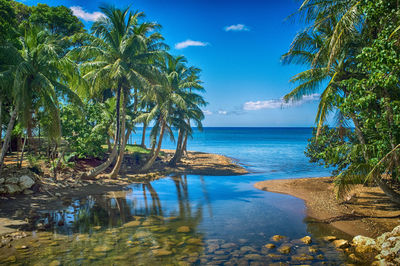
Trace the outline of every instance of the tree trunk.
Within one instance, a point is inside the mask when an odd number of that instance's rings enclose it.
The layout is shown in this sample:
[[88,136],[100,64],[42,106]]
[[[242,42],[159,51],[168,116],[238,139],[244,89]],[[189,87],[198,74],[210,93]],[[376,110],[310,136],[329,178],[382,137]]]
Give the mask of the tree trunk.
[[183,140],[183,136],[184,134],[181,128],[179,131],[178,137],[176,150],[172,159],[170,160],[169,165],[172,166],[176,166],[176,163],[180,162],[182,156]]
[[387,196],[388,196],[391,201],[396,203],[399,204],[400,204],[400,194],[398,193],[394,190],[382,180],[378,177],[374,179],[376,180],[375,181],[385,194]]
[[21,155],[19,164],[19,168],[21,168],[23,160],[25,147],[27,139],[27,135],[25,135],[25,136],[21,152]]
[[113,150],[112,149],[110,138],[107,133],[107,149],[109,153]]
[[18,108],[16,107],[15,107],[11,114],[9,123],[7,129],[6,134],[2,148],[0,156],[0,172],[2,170],[5,155],[8,149],[8,147],[10,142],[12,131],[12,130],[14,126],[17,115]]
[[31,150],[32,142],[32,129],[33,115],[33,111],[31,110],[29,110],[29,115],[27,125],[27,134],[26,136],[28,140],[27,146],[28,144],[28,151]]
[[0,148],[2,145],[2,99],[0,99]]
[[120,111],[120,106],[121,90],[121,86],[118,87],[117,96],[117,102],[116,106],[117,120],[115,137],[114,144],[112,151],[108,158],[105,162],[98,166],[94,168],[90,171],[87,173],[82,174],[81,178],[85,178],[90,179],[95,177],[107,169],[112,163],[114,161],[117,154],[117,150],[119,141],[119,136],[120,132],[119,123],[120,117],[119,119]]
[[183,154],[187,155],[187,147],[188,133],[186,130],[184,136],[182,151],[182,155]]
[[[126,102],[125,100],[126,98],[124,94],[123,98],[124,98],[122,107],[122,111],[121,128],[120,148],[119,153],[116,164],[115,165],[109,176],[111,177],[109,178],[116,178],[118,174],[122,164],[125,151],[125,147],[127,142],[127,137],[128,139],[129,135],[125,136],[126,118]],[[127,132],[130,133],[130,130]]]
[[[382,180],[378,177],[374,177],[374,180],[389,199],[394,202],[400,204],[400,194],[393,189]],[[365,145],[366,143],[364,136],[360,128],[360,127],[359,123],[354,114],[351,117],[353,122],[355,126],[355,131],[358,138],[361,144]],[[365,148],[364,150],[364,159],[365,159],[367,163],[369,160],[369,156]]]
[[146,163],[140,170],[141,171],[145,171],[149,170],[155,161],[159,154],[161,147],[164,133],[165,127],[165,121],[163,120],[160,122],[162,123],[161,128],[159,139],[158,143],[157,148],[154,153]]
[[[188,132],[186,129],[183,142],[182,153],[183,154],[187,155],[187,144],[188,136]],[[187,124],[190,128],[190,119],[187,120]]]
[[141,146],[142,148],[146,148],[145,141],[145,137],[147,126],[147,125],[144,121],[143,125],[143,129],[141,142]]

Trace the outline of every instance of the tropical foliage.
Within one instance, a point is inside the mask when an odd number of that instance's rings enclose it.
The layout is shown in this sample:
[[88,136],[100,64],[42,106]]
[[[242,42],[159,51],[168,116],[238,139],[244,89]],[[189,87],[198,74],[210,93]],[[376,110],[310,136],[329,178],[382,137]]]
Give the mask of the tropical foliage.
[[51,162],[58,157],[58,162],[69,158],[94,158],[104,159],[103,163],[83,174],[90,178],[104,172],[112,165],[109,176],[116,177],[123,163],[128,139],[138,123],[151,126],[152,148],[147,160],[141,167],[142,171],[148,170],[160,154],[163,138],[168,135],[174,140],[174,132],[179,132],[176,154],[172,164],[179,162],[182,156],[186,139],[191,133],[190,120],[201,129],[201,121],[204,117],[200,107],[206,104],[201,95],[195,92],[203,92],[200,79],[200,69],[188,65],[185,57],[168,55],[168,47],[159,31],[161,27],[158,23],[147,22],[144,13],[139,11],[132,12],[130,8],[120,9],[107,5],[99,6],[103,16],[93,23],[90,32],[86,31],[78,18],[73,15],[71,10],[63,6],[52,7],[42,4],[35,6],[28,6],[14,1],[0,0],[0,91],[0,136],[3,137],[0,161],[2,168],[4,159],[8,152],[14,129],[19,128],[18,137],[27,140],[28,152],[30,157],[40,152],[43,146],[47,146],[47,156]]
[[[400,111],[399,106],[400,94],[399,85],[400,35],[397,30],[400,23],[399,2],[394,0],[346,0],[324,1],[304,0],[296,15],[299,15],[308,26],[296,36],[289,50],[283,57],[283,62],[300,64],[306,67],[305,71],[296,75],[292,80],[296,86],[293,91],[285,96],[285,100],[296,100],[305,95],[322,91],[316,119],[317,127],[305,153],[314,161],[333,167],[339,196],[343,194],[355,183],[376,183],[395,201],[400,202],[400,198],[395,188],[400,181],[400,152],[397,148],[400,141]],[[329,129],[325,126],[327,118],[331,112],[336,117],[334,128]],[[354,127],[354,131],[345,128]]]

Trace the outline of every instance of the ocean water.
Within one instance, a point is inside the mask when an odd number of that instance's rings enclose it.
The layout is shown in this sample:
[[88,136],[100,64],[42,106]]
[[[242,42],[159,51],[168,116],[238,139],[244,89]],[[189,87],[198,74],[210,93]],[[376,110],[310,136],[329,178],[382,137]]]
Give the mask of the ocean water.
[[[221,154],[236,159],[252,172],[262,174],[264,179],[296,178],[303,177],[318,177],[330,175],[330,170],[318,165],[310,163],[304,153],[308,140],[312,135],[312,128],[292,128],[288,127],[284,128],[277,127],[261,128],[247,128],[207,127],[201,131],[194,129],[192,138],[188,140],[188,150],[198,151]],[[141,142],[142,128],[138,128],[129,141],[130,144]],[[165,137],[163,141],[163,148],[170,149],[175,149],[175,144],[169,137]],[[149,147],[149,130],[147,130],[146,143]]]
[[[121,191],[94,194],[81,198],[63,198],[64,207],[56,210],[43,210],[37,223],[46,224],[47,232],[34,232],[28,249],[16,250],[10,263],[10,256],[0,256],[0,263],[6,264],[20,263],[39,264],[59,263],[71,265],[265,265],[282,262],[287,264],[340,265],[349,261],[345,254],[335,249],[333,245],[322,240],[323,236],[334,234],[344,238],[348,236],[323,223],[310,220],[306,215],[304,201],[291,196],[257,190],[253,186],[255,182],[270,179],[329,176],[328,169],[311,164],[305,156],[304,151],[312,132],[311,128],[205,128],[203,132],[195,131],[188,144],[189,150],[217,153],[230,156],[249,169],[252,173],[241,176],[219,176],[171,175],[154,181],[133,183],[127,186]],[[298,239],[307,235],[312,236],[312,245],[302,244]],[[284,245],[291,246],[289,254],[283,254],[277,249]],[[140,142],[141,134],[140,128],[129,142]],[[174,143],[166,138],[163,148],[174,149]],[[282,240],[274,243],[270,238],[278,234],[286,237]],[[273,242],[277,248],[269,250],[264,246]]]

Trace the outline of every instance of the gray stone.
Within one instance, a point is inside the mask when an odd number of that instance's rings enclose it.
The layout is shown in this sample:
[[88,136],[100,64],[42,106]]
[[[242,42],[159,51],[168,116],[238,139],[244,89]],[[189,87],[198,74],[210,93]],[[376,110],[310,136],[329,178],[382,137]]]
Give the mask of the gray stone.
[[21,190],[24,190],[32,187],[35,183],[35,181],[30,177],[26,175],[24,175],[19,178],[19,182],[18,182],[21,188]]
[[21,190],[19,186],[15,184],[7,184],[6,183],[5,188],[8,194],[13,194],[21,192]]
[[5,178],[0,178],[0,184],[6,183],[5,182]]
[[18,184],[19,182],[19,178],[17,177],[9,177],[11,178],[7,178],[5,182],[9,184]]

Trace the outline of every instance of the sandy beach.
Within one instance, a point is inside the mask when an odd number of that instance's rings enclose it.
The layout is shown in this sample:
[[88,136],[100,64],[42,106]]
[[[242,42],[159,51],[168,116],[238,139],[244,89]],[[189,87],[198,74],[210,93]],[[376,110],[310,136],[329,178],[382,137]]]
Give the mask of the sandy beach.
[[272,180],[259,182],[254,185],[257,189],[278,193],[287,194],[301,199],[305,201],[308,216],[321,222],[328,223],[344,232],[353,236],[360,235],[375,237],[385,232],[390,231],[396,226],[400,224],[400,207],[393,204],[378,187],[365,187],[361,185],[356,185],[345,201],[336,199],[334,191],[334,185],[331,177],[323,177],[321,178],[312,178],[294,179]]

